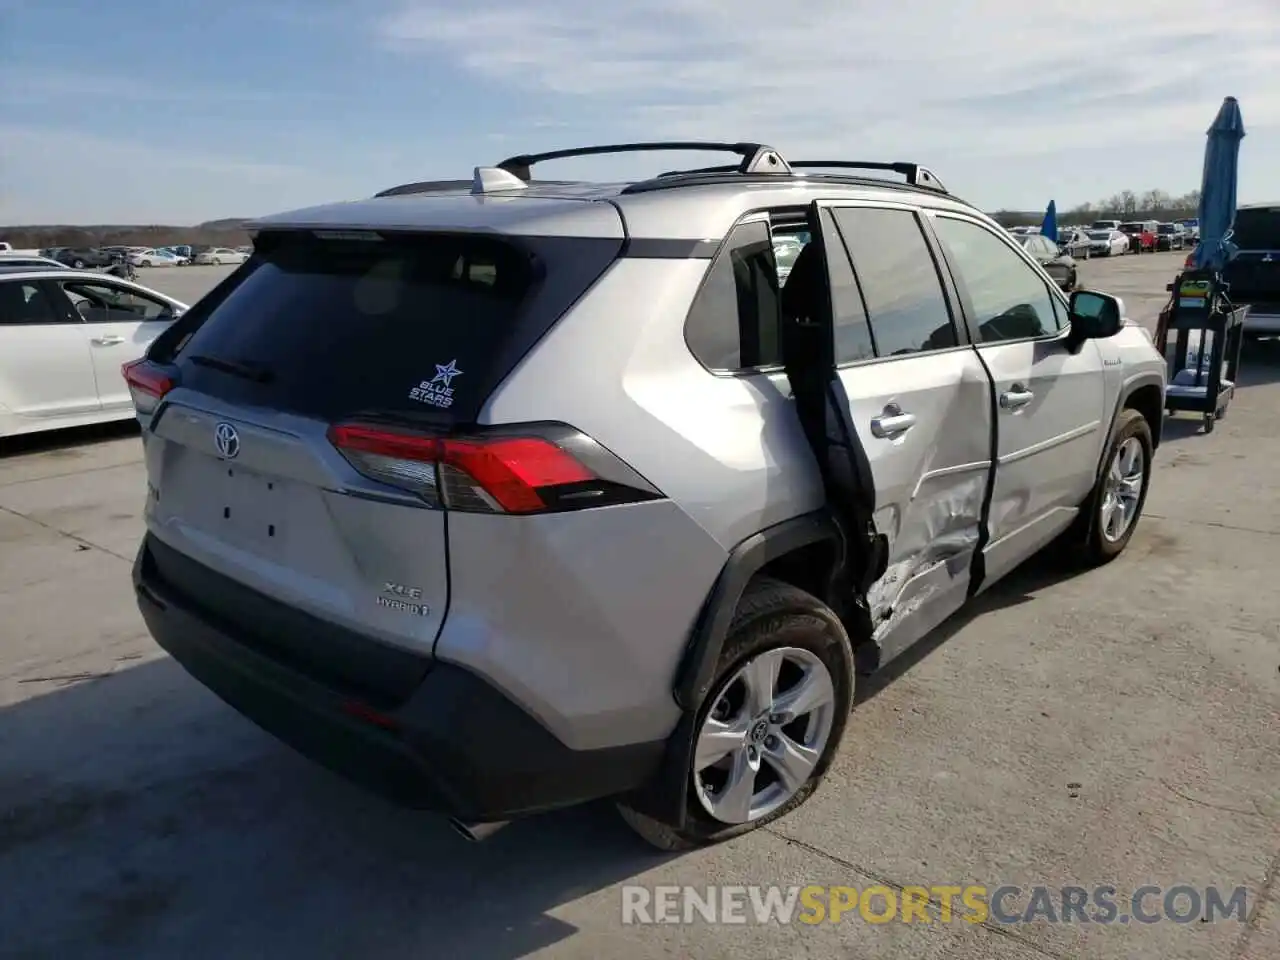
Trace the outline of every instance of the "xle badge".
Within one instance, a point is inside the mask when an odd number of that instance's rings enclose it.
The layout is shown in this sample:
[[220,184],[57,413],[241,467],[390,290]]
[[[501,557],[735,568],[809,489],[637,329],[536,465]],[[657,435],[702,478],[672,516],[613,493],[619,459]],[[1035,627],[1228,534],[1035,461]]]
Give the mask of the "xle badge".
[[413,602],[421,599],[422,593],[420,589],[406,586],[391,582],[385,582],[382,594],[378,596],[376,601],[379,606],[399,612],[420,616],[429,616],[429,606],[423,603]]
[[456,366],[457,362],[455,358],[446,365],[436,364],[436,374],[432,379],[423,381],[409,392],[409,399],[444,409],[452,405],[454,392],[451,384],[453,378],[463,374]]

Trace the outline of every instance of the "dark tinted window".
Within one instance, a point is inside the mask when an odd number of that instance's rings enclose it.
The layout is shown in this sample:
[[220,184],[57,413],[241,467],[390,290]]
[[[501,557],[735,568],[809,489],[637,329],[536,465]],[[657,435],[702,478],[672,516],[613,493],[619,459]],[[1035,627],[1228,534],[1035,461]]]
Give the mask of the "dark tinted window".
[[[234,400],[289,410],[329,420],[359,412],[436,415],[452,409],[457,394],[473,405],[484,398],[474,395],[516,324],[534,285],[552,285],[531,254],[495,239],[438,235],[373,240],[319,239],[303,233],[261,238],[256,260],[236,273],[233,282],[215,291],[209,311],[198,304],[164,341],[165,350],[177,349],[184,385]],[[242,372],[228,372],[228,363]]]
[[954,346],[958,343],[935,264],[915,214],[909,211],[872,208],[838,208],[833,212],[842,237],[849,250],[868,314],[876,355],[880,358]]
[[55,306],[42,285],[32,282],[11,281],[0,283],[0,326],[40,324],[64,322],[67,318]]
[[687,317],[685,333],[690,351],[710,370],[733,371],[781,363],[779,339],[780,321],[779,290],[773,243],[767,222],[757,221],[735,227],[707,274]]
[[968,221],[939,217],[935,221],[935,231],[945,246],[971,302],[981,341],[985,343],[1050,335],[1059,329],[1055,300],[1039,273],[990,230]]
[[1234,234],[1230,240],[1239,248],[1246,250],[1280,250],[1280,207],[1275,208],[1258,208],[1238,210],[1234,224]]

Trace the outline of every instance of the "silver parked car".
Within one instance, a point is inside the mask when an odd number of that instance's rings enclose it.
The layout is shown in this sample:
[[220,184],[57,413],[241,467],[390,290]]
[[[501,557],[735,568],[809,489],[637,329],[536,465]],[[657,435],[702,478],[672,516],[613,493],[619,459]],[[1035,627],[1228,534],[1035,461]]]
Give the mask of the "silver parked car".
[[[142,427],[149,482],[145,536],[133,571],[139,605],[156,641],[224,700],[308,756],[401,802],[440,811],[473,840],[514,818],[608,796],[649,841],[669,849],[719,840],[783,816],[814,792],[844,736],[860,678],[901,653],[1031,555],[1055,541],[1096,565],[1121,553],[1139,521],[1162,422],[1165,363],[1115,298],[1082,291],[1067,297],[1004,230],[915,164],[790,163],[765,145],[709,144],[741,162],[622,185],[533,181],[530,168],[565,156],[690,147],[643,143],[516,157],[463,181],[409,184],[368,199],[287,213],[256,222],[255,256],[174,325],[128,373]],[[775,259],[787,236],[802,245],[782,284]]]

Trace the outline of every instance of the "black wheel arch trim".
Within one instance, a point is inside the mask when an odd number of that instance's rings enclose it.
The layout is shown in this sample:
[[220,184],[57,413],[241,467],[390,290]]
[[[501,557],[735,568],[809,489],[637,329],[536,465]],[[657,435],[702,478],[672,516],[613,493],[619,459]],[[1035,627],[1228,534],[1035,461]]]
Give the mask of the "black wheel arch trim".
[[843,536],[835,518],[825,509],[782,521],[747,538],[733,548],[707,598],[693,630],[675,678],[673,696],[681,708],[680,719],[667,740],[663,760],[655,776],[635,791],[620,800],[638,811],[680,830],[686,823],[689,767],[694,747],[698,711],[714,679],[715,671],[741,597],[752,579],[771,561],[813,544],[833,541],[843,549]]
[[1150,425],[1153,451],[1159,446],[1162,431],[1162,419],[1164,411],[1162,380],[1158,373],[1150,372],[1136,375],[1123,383],[1111,413],[1106,441],[1100,452],[1094,477],[1099,477],[1106,466],[1106,460],[1117,431],[1121,412],[1125,409],[1129,401],[1138,390],[1147,387],[1160,388],[1162,395],[1159,413],[1161,421]]
[[707,598],[692,633],[676,675],[672,696],[685,713],[695,713],[710,688],[721,651],[727,637],[739,602],[750,580],[770,562],[801,548],[825,541],[841,542],[841,534],[834,518],[824,509],[784,521],[750,536],[733,548]]

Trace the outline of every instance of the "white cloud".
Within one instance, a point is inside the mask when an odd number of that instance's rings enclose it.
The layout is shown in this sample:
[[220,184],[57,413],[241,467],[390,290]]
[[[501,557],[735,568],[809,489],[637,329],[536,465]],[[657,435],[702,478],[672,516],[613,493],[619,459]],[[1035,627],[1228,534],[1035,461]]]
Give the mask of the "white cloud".
[[[511,85],[512,96],[537,91],[563,99],[565,113],[590,111],[614,128],[641,138],[766,139],[791,155],[880,157],[926,161],[944,175],[953,166],[995,191],[999,179],[981,174],[981,161],[1094,151],[1098,167],[1134,162],[1122,175],[1144,177],[1132,154],[1143,144],[1187,142],[1187,160],[1174,168],[1154,157],[1151,170],[1182,179],[1195,176],[1202,137],[1223,94],[1237,95],[1250,130],[1280,124],[1280,88],[1274,84],[1274,51],[1280,47],[1280,4],[1272,0],[1233,0],[1229,8],[1196,0],[957,0],[935,4],[829,0],[784,4],[757,0],[629,0],[615,4],[589,4],[581,0],[481,0],[473,7],[440,0],[403,0],[380,25],[380,35],[394,50],[449,57],[477,75]],[[1093,174],[1073,180],[1083,192],[1103,187]],[[1185,190],[1195,183],[1164,184]]]

